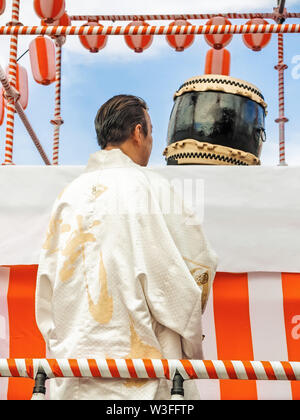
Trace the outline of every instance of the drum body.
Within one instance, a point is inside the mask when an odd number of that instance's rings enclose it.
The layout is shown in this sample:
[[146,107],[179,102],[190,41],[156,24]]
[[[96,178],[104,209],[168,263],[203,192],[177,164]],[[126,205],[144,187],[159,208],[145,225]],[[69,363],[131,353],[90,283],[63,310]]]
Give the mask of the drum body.
[[262,144],[265,139],[265,124],[266,106],[263,96],[255,86],[243,81],[228,76],[208,75],[190,79],[181,86],[174,96],[174,105],[171,113],[168,130],[167,147],[164,152],[168,166],[172,164],[253,165],[259,165]]

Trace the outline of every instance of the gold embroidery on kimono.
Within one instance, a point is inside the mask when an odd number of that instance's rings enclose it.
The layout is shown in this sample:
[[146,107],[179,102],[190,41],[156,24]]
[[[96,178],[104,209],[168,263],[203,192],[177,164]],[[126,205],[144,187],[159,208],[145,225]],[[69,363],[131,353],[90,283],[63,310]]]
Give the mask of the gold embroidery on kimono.
[[99,184],[100,185],[94,185],[92,188],[92,192],[95,199],[96,199],[106,191],[109,188],[103,185]]
[[205,308],[208,298],[210,287],[211,268],[202,264],[199,263],[191,260],[187,258],[183,257],[184,260],[193,264],[197,266],[191,269],[190,268],[190,272],[193,276],[198,286],[201,288],[202,292],[201,300],[202,304],[202,311]]
[[[83,218],[80,214],[77,218],[78,229],[73,231],[70,235],[62,252],[62,255],[66,257],[66,259],[60,272],[60,281],[64,282],[68,281],[72,276],[74,272],[76,267],[76,263],[80,257],[84,257],[84,247],[85,243],[90,242],[95,242],[96,240],[94,234],[88,232],[84,232],[82,224]],[[91,227],[93,227],[101,222],[98,221],[94,221]]]
[[108,290],[107,277],[106,272],[103,261],[102,253],[100,253],[99,276],[100,291],[99,296],[97,303],[94,303],[89,292],[88,284],[86,278],[86,287],[88,295],[89,310],[94,320],[100,324],[107,324],[111,320],[113,313],[113,300],[112,296],[109,296]]
[[59,198],[59,201],[62,197],[64,193],[68,187],[68,185],[62,189],[57,197],[58,200]]
[[[154,347],[144,343],[139,336],[134,327],[133,319],[130,316],[130,332],[131,336],[130,341],[130,353],[124,359],[141,359],[139,358],[148,359],[161,359],[162,357],[161,353]],[[148,380],[146,379],[130,379],[125,381],[124,385],[127,387],[140,387],[146,384]]]
[[69,224],[62,224],[62,219],[60,219],[56,220],[54,216],[53,216],[50,221],[47,234],[45,241],[43,245],[43,249],[49,250],[49,254],[52,254],[58,251],[57,243],[58,239],[60,233],[68,232],[71,228]]

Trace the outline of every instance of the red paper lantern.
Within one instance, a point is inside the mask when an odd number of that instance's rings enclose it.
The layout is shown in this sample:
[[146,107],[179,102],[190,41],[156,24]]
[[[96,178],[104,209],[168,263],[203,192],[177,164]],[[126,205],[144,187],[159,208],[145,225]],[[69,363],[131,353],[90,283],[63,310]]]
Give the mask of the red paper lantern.
[[[243,41],[246,46],[254,51],[261,51],[262,48],[266,47],[269,42],[270,42],[272,35],[273,34],[263,33],[253,33],[251,34],[244,34],[242,38],[243,38]],[[261,18],[253,18],[246,23],[247,25],[252,24],[267,24],[269,23],[265,20]]]
[[66,13],[65,13],[58,19],[57,19],[50,23],[46,20],[48,19],[42,19],[41,21],[41,25],[44,26],[44,25],[47,26],[70,26],[71,24],[71,20],[68,14]]
[[[97,52],[105,47],[107,43],[107,36],[105,35],[80,35],[79,38],[82,45],[92,53],[97,53]],[[95,21],[91,21],[82,26],[88,26],[92,27],[93,26],[99,26],[103,28],[103,25],[101,25],[97,22]]]
[[4,12],[6,7],[6,0],[0,0],[0,14],[1,16]]
[[[217,50],[223,48],[230,43],[231,40],[233,35],[231,34],[205,34],[204,36],[207,43],[212,47]],[[206,24],[207,25],[231,25],[231,22],[227,19],[221,16],[217,16],[209,20]]]
[[4,92],[3,88],[1,88],[0,93],[0,127],[3,124],[5,111],[4,98]]
[[[27,109],[28,101],[28,78],[26,69],[22,66],[18,64],[17,63],[16,72],[16,84],[15,88],[19,93],[20,94],[19,101],[25,111],[26,107]],[[9,69],[7,66],[6,70],[7,78],[9,75]],[[5,105],[7,108],[7,101],[5,101]]]
[[[126,43],[129,48],[133,49],[136,53],[140,53],[151,46],[153,40],[153,36],[151,35],[125,35],[124,38]],[[150,25],[149,24],[143,21],[135,21],[126,26],[126,28],[129,28],[133,26],[139,27],[140,26],[148,27]]]
[[[194,40],[195,37],[192,33],[191,35],[185,34],[177,34],[175,35],[166,35],[166,39],[169,45],[177,51],[182,51],[187,48],[191,46]],[[184,26],[188,26],[192,24],[190,23],[185,20],[176,20],[169,25],[171,27],[177,25]]]
[[[68,14],[66,13],[64,13],[59,19],[55,20],[49,24],[47,21],[47,19],[42,19],[41,21],[41,25],[44,26],[71,26],[72,22]],[[60,39],[62,44],[65,43],[66,39],[66,36],[64,35],[52,35],[51,38],[55,40]]]
[[43,36],[39,36],[30,43],[29,48],[30,59],[32,72],[35,81],[40,84],[44,85],[48,85],[55,81],[56,77],[55,47],[54,43],[48,38]]
[[36,13],[41,19],[45,19],[49,23],[53,22],[55,20],[60,18],[65,12],[65,0],[34,0],[34,9]]
[[217,50],[212,48],[208,51],[206,55],[205,70],[205,74],[214,74],[229,75],[230,73],[230,63],[231,59],[229,51],[225,49]]

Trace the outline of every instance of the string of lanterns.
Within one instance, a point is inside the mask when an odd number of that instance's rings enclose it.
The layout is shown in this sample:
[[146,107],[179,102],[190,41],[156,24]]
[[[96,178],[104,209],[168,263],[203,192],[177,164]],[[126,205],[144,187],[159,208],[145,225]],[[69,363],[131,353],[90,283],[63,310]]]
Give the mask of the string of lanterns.
[[[40,84],[47,85],[55,81],[55,52],[54,43],[48,38],[43,36],[39,36],[32,41],[29,49],[32,69],[35,81]],[[223,49],[232,41],[232,34],[204,34],[205,41],[212,47],[207,53],[206,60],[206,72],[210,73],[225,74],[229,74],[230,64],[230,52]],[[152,45],[153,35],[124,35],[126,45],[136,53],[141,53]],[[80,35],[79,38],[81,45],[92,53],[97,53],[106,46],[108,38],[106,35]],[[191,46],[195,40],[195,35],[183,34],[166,35],[167,43],[176,51],[183,51]],[[244,34],[242,37],[244,42],[247,47],[254,51],[261,51],[270,41],[272,34]],[[64,1],[60,0],[62,6],[62,10],[53,7],[54,14],[47,13],[43,18],[42,23],[48,25],[67,26],[71,23],[69,17],[63,8]],[[231,25],[230,21],[220,16],[210,19],[206,25]],[[127,27],[136,26],[150,26],[145,21],[135,21],[128,24]],[[182,20],[178,20],[171,23],[170,26],[181,25],[192,25],[188,21]],[[264,19],[255,18],[247,22],[248,24],[255,23],[255,24],[266,23]],[[101,26],[98,21],[90,21],[83,25],[92,27],[96,25]],[[35,4],[41,2],[44,0],[35,0]],[[62,17],[56,20],[57,14]],[[42,10],[41,6],[38,10]],[[222,51],[219,55],[218,51]],[[52,3],[48,1],[47,4]]]
[[[42,44],[41,35],[31,42],[30,52],[32,69],[34,75],[34,79],[39,83],[46,85],[52,83],[55,79],[55,49],[48,40]],[[233,34],[207,34],[203,36],[208,45],[213,48],[207,52],[205,68],[205,72],[210,73],[229,74],[230,68],[230,51],[223,49],[232,41]],[[42,20],[42,24],[47,25],[69,26],[71,21],[65,10],[65,0],[34,0],[34,8],[36,13]],[[150,47],[153,41],[153,35],[124,35],[125,44],[136,53],[141,53]],[[97,53],[106,46],[108,38],[106,35],[92,35],[80,35],[79,39],[82,46],[92,53]],[[166,42],[176,51],[183,51],[191,46],[196,38],[194,34],[179,34],[166,35]],[[242,37],[245,45],[253,51],[259,51],[267,45],[271,38],[271,34],[244,34]],[[221,16],[218,16],[208,20],[207,25],[231,25],[230,20]],[[192,24],[186,20],[180,19],[172,22],[169,26],[189,26]],[[127,27],[138,26],[149,26],[147,22],[137,20],[128,24]],[[266,23],[265,19],[255,18],[248,21],[247,24],[254,24]],[[82,26],[101,26],[98,21],[94,19],[87,22]],[[47,65],[48,70],[44,69]]]
[[[34,0],[33,4],[35,12],[42,20],[41,24],[46,25],[50,24],[60,26],[67,26],[71,24],[71,20],[66,12],[65,0]],[[124,35],[125,41],[129,48],[138,53],[139,53],[150,47],[153,39],[152,35]],[[242,38],[246,46],[254,51],[261,51],[270,41],[272,34],[244,34]],[[81,35],[79,38],[83,46],[91,52],[97,52],[105,47],[107,42],[107,37],[102,35]],[[174,35],[167,35],[166,39],[169,45],[177,51],[183,51],[194,43],[194,35],[186,35],[176,34]],[[208,44],[215,49],[221,49],[228,45],[232,39],[232,34],[207,34],[203,36]],[[217,16],[209,20],[205,25],[232,25],[229,20],[221,16]],[[249,24],[265,24],[268,22],[261,18],[253,18],[246,23]],[[188,21],[180,19],[171,23],[170,26],[179,25],[192,25]],[[149,26],[145,21],[134,21],[127,26]],[[4,13],[6,5],[6,0],[0,0],[0,15]],[[95,20],[86,23],[84,26],[90,26],[97,25],[102,26]]]
[[[55,42],[59,39],[61,45],[66,41],[65,35],[48,37],[40,35],[30,42],[29,49],[31,68],[34,80],[41,85],[49,85],[56,80]],[[205,34],[204,39],[211,48],[206,55],[205,74],[217,74],[230,75],[230,52],[225,48],[232,40],[233,34]],[[33,5],[37,15],[41,20],[41,25],[70,26],[71,20],[66,11],[65,0],[34,0]],[[260,51],[267,46],[271,39],[271,34],[250,33],[241,35],[246,47],[256,52]],[[136,53],[141,53],[150,47],[153,41],[153,35],[124,35],[125,44]],[[107,45],[108,36],[104,35],[94,35],[80,35],[79,40],[83,47],[92,53],[97,53]],[[176,51],[181,52],[190,47],[196,38],[194,34],[177,34],[166,35],[166,40],[170,47]],[[17,64],[16,88],[20,94],[20,101],[24,109],[28,106],[28,80],[26,69]],[[208,20],[206,25],[231,25],[231,21],[221,15]],[[4,110],[7,105],[2,89],[0,95],[0,126],[3,122],[4,116]],[[169,26],[190,26],[191,23],[183,19],[179,19],[172,22]],[[149,26],[148,22],[136,20],[130,23],[126,27],[139,26]],[[261,18],[252,18],[246,24],[267,24],[268,22]],[[82,26],[101,26],[97,20],[91,19]],[[7,0],[0,0],[0,16],[5,10]]]
[[[124,35],[125,42],[130,49],[137,53],[140,53],[151,46],[153,39],[153,35]],[[270,41],[272,34],[253,34],[243,34],[242,37],[245,45],[253,51],[261,51]],[[183,51],[188,48],[193,44],[195,37],[193,34],[176,34],[172,35],[166,35],[166,41],[171,47],[177,51]],[[97,52],[105,46],[107,41],[104,41],[105,35],[81,35],[80,38],[82,45],[91,52]],[[231,34],[205,34],[204,37],[208,45],[217,50],[225,47],[231,42],[233,35]],[[231,25],[231,21],[221,16],[210,19],[205,25]],[[189,26],[192,24],[185,20],[177,20],[169,24],[170,27],[177,26]],[[144,21],[135,21],[128,24],[127,28],[134,26],[142,26],[146,27],[150,25]],[[260,18],[253,18],[246,23],[249,24],[267,24],[268,22]],[[96,21],[91,21],[82,26],[91,25],[97,25],[102,26]],[[93,48],[98,37],[101,48]],[[81,41],[84,36],[86,42]]]

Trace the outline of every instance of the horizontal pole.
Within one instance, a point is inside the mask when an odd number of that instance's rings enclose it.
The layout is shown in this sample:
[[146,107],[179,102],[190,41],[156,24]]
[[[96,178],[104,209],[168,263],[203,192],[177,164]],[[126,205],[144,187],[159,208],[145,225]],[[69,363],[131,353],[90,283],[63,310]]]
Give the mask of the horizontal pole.
[[154,379],[167,379],[172,380],[177,370],[184,380],[189,379],[229,379],[252,380],[283,380],[296,381],[300,380],[300,362],[282,361],[252,361],[210,360],[178,360],[156,359],[0,359],[0,376],[5,377],[22,377],[35,378],[38,372],[42,372],[46,374],[49,379],[57,377],[91,377],[133,379],[139,378]]
[[183,34],[193,34],[197,35],[212,34],[222,34],[226,33],[235,34],[258,33],[300,33],[300,24],[254,24],[250,25],[208,25],[162,26],[132,26],[128,27],[116,26],[110,26],[104,27],[99,25],[91,26],[0,26],[0,35],[52,35],[160,35]]
[[[250,19],[255,18],[274,19],[274,13],[224,13],[222,14],[166,14],[144,15],[74,15],[69,17],[73,21],[98,20],[101,21],[128,21],[165,20],[193,20],[210,19],[221,15],[222,16],[229,19]],[[286,18],[300,18],[300,13],[288,13]]]

